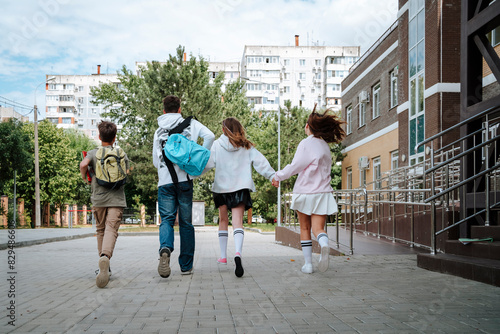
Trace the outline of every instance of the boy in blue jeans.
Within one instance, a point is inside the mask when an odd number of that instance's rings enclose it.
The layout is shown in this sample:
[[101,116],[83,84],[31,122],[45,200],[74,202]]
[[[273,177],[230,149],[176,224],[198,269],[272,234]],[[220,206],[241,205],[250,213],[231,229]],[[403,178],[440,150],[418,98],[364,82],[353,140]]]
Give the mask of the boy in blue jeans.
[[[165,161],[162,152],[163,141],[168,137],[168,132],[184,121],[181,112],[180,100],[177,96],[169,95],[163,99],[163,114],[157,118],[159,127],[155,133],[153,144],[153,163],[158,171],[158,204],[161,221],[159,232],[160,247],[159,252],[160,258],[158,268],[158,272],[161,277],[166,278],[170,276],[170,257],[174,247],[174,226],[177,213],[179,218],[180,254],[178,259],[182,275],[192,274],[195,243],[194,228],[192,224],[193,176],[189,175],[173,163],[173,176]],[[209,150],[216,136],[208,128],[193,118],[188,126],[180,133],[187,138],[196,142],[199,137],[203,137],[203,146]]]

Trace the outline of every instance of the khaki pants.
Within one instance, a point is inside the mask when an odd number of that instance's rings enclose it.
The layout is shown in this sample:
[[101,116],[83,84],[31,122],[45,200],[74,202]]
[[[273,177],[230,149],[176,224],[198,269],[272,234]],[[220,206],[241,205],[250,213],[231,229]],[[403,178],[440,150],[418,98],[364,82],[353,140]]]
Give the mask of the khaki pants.
[[118,230],[123,216],[123,208],[115,207],[98,207],[93,209],[94,216],[96,220],[97,248],[98,247],[99,256],[105,255],[111,258],[112,256],[118,234]]

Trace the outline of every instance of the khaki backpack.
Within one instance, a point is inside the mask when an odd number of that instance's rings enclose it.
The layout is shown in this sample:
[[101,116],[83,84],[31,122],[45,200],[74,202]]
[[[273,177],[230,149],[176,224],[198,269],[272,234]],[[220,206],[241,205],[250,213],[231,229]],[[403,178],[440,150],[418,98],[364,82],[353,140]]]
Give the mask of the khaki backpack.
[[116,148],[102,147],[102,146],[97,149],[96,156],[95,176],[98,184],[109,189],[119,188],[126,183],[126,169],[125,152],[120,148]]

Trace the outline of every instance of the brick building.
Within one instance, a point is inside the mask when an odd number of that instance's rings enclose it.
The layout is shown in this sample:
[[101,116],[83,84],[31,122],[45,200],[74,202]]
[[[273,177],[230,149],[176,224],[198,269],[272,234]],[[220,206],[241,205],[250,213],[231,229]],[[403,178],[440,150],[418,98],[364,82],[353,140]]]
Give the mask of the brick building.
[[[451,126],[460,122],[460,0],[441,1],[423,0],[400,0],[397,20],[389,29],[361,58],[351,69],[349,74],[342,83],[343,117],[347,122],[347,136],[343,143],[346,147],[344,151],[347,155],[343,163],[342,189],[356,188],[367,184],[367,189],[375,189],[381,185],[377,181],[386,172],[398,167],[415,165],[427,158],[423,147],[415,148],[418,143]],[[454,132],[437,145],[445,144],[458,136],[458,132]]]

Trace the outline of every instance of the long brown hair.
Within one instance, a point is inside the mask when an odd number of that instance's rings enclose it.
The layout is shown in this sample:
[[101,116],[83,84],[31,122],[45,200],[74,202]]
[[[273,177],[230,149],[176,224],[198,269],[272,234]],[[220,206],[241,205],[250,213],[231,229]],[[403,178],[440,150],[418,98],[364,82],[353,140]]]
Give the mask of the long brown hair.
[[245,129],[237,119],[232,117],[230,117],[225,119],[222,123],[224,131],[224,133],[228,138],[231,144],[235,147],[243,147],[246,149],[250,149],[254,144],[246,138]]
[[340,143],[345,136],[345,132],[342,126],[345,122],[340,119],[336,114],[331,113],[332,109],[328,109],[322,114],[315,112],[315,107],[313,111],[309,116],[307,123],[309,126],[309,128],[314,137],[322,138],[324,140],[328,143]]

